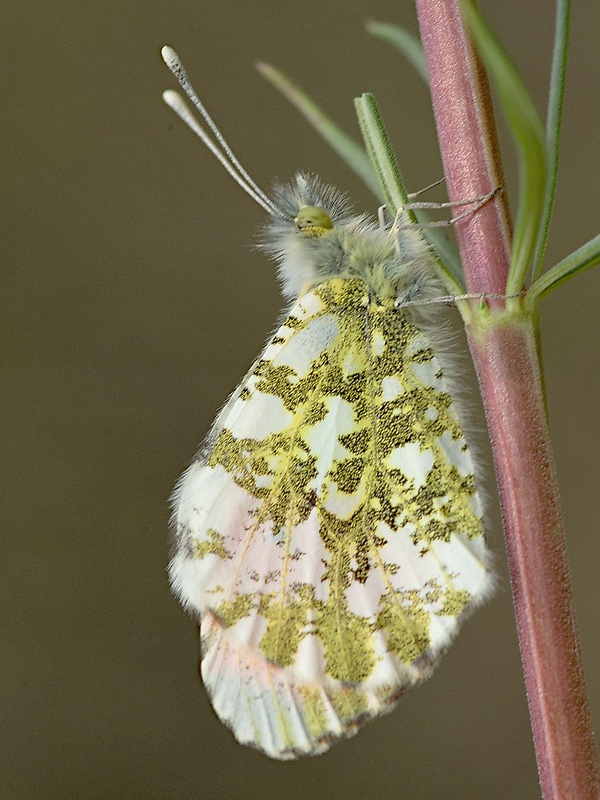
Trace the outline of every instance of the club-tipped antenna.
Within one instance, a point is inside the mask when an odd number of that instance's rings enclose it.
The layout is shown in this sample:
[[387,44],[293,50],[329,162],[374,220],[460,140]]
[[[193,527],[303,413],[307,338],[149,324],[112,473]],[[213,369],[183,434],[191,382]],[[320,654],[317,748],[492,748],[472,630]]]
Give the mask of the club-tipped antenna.
[[258,195],[254,189],[247,183],[207,133],[199,124],[193,115],[190,108],[176,91],[166,90],[162,96],[164,101],[199,138],[223,166],[231,176],[241,187],[245,192],[270,214],[282,215],[272,203],[265,200],[262,195]]
[[192,131],[196,134],[246,193],[250,196],[270,214],[281,217],[286,217],[273,203],[263,190],[258,186],[238,160],[222,134],[196,93],[182,64],[176,52],[170,46],[163,46],[161,53],[164,61],[201,116],[214,136],[214,140],[198,122],[185,102],[177,92],[168,90],[163,93],[163,99]]

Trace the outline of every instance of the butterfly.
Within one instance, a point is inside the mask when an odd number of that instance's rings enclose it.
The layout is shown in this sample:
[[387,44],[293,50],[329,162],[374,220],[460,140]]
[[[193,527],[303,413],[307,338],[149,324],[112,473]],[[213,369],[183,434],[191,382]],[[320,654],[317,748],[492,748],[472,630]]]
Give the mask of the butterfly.
[[[490,595],[493,585],[474,459],[466,437],[457,368],[435,319],[416,304],[439,293],[431,252],[420,231],[387,226],[353,213],[344,197],[314,176],[299,173],[289,185],[277,185],[271,198],[264,194],[242,168],[196,96],[173,50],[165,48],[162,55],[216,136],[220,159],[270,215],[262,247],[276,262],[287,307],[279,327],[217,417],[197,456],[179,481],[173,496],[174,541],[169,573],[173,592],[200,623],[202,677],[215,711],[239,741],[281,761],[321,753],[371,719],[391,710],[406,689],[427,678],[471,611]],[[165,98],[202,138],[210,138],[171,91]]]

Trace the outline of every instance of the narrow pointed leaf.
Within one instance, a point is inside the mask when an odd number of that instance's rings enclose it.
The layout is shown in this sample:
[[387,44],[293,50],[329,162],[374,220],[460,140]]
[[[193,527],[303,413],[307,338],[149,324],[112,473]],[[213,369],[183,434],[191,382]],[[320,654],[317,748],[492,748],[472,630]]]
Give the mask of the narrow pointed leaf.
[[[374,97],[369,92],[354,100],[357,114],[367,153],[380,182],[386,205],[391,214],[396,214],[407,205],[408,194],[398,166],[397,161]],[[464,280],[461,263],[449,242],[433,228],[426,228],[427,222],[423,214],[417,214],[411,208],[406,211],[410,223],[423,222],[423,233],[432,245],[441,271],[445,274],[449,290],[460,295],[464,290]]]
[[281,71],[269,64],[260,61],[256,66],[263,76],[289,100],[338,154],[375,194],[381,200],[381,189],[368,157],[361,146],[336,125],[308,95],[304,90]]
[[[354,101],[360,127],[368,156],[376,174],[383,193],[384,199],[390,213],[395,214],[408,203],[408,195],[392,147],[373,95],[366,93]],[[408,214],[411,222],[417,222],[414,214],[411,210]]]
[[599,234],[539,277],[529,289],[526,296],[526,305],[531,308],[543,297],[562,284],[592,267],[600,263],[600,234]]
[[517,71],[495,35],[472,4],[463,0],[461,7],[472,34],[478,50],[490,74],[504,115],[516,144],[520,165],[520,194],[511,261],[506,290],[509,295],[520,291],[534,257],[543,210],[546,185],[546,149],[544,128],[533,103]]
[[538,236],[533,268],[533,279],[537,278],[541,272],[554,202],[559,164],[561,131],[566,77],[570,19],[570,0],[557,0],[556,13],[556,27],[549,93],[546,134],[548,166],[542,223]]
[[401,27],[392,24],[374,21],[370,21],[366,23],[366,28],[369,33],[390,43],[398,50],[402,53],[427,85],[429,84],[429,77],[426,62],[421,43],[418,37]]

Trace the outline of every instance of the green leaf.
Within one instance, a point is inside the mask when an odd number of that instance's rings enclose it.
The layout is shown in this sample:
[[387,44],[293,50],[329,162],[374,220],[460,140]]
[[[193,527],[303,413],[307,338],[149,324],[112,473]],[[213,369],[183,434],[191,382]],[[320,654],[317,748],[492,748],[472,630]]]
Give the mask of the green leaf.
[[396,25],[374,21],[370,21],[366,23],[366,30],[373,35],[389,42],[399,50],[411,64],[427,86],[429,83],[429,76],[423,49],[419,38],[405,29]]
[[[370,162],[377,176],[387,208],[391,214],[396,214],[408,203],[408,195],[397,162],[394,152],[381,117],[374,96],[369,93],[365,93],[360,97],[355,99],[354,103],[362,135]],[[416,218],[413,212],[409,210],[408,215],[411,222],[416,222]]]
[[536,245],[533,269],[534,280],[538,277],[542,269],[555,195],[558,174],[562,120],[566,75],[570,20],[570,0],[557,0],[556,13],[556,27],[550,83],[546,131],[547,154],[549,162],[548,167],[542,221]]
[[517,148],[520,170],[520,183],[519,206],[516,222],[511,260],[506,289],[507,294],[515,294],[521,290],[528,271],[534,260],[544,207],[544,200],[546,189],[546,149],[544,128],[534,105],[520,76],[495,35],[471,3],[462,0],[461,8],[474,39],[478,52],[482,58],[492,78],[493,85],[497,92],[499,101]]
[[411,224],[423,224],[423,233],[432,245],[438,265],[445,277],[450,291],[460,295],[464,290],[464,279],[460,262],[448,242],[433,229],[428,229],[422,214],[416,214],[414,210],[405,208],[410,200],[392,147],[375,99],[372,94],[366,93],[354,101],[357,114],[367,153],[380,182],[385,202],[389,212],[394,215],[401,211],[405,212]]
[[263,76],[289,100],[340,156],[374,193],[381,201],[382,197],[380,186],[367,155],[360,145],[339,128],[317,105],[306,93],[302,88],[281,71],[270,65],[260,61],[256,66]]
[[531,310],[540,299],[568,280],[600,263],[600,234],[599,234],[556,265],[547,271],[534,282],[527,292],[525,304]]

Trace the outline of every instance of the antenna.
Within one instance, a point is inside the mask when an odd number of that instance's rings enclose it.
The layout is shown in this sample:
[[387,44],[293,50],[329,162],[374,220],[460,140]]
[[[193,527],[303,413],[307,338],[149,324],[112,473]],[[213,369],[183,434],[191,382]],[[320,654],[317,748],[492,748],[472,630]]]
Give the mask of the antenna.
[[161,53],[163,60],[177,80],[210,130],[214,138],[198,123],[189,107],[177,92],[170,90],[165,91],[162,96],[165,103],[171,107],[180,118],[201,140],[243,190],[271,215],[287,219],[285,215],[277,208],[263,190],[259,187],[240,163],[217,126],[196,93],[176,52],[170,46],[163,46]]

